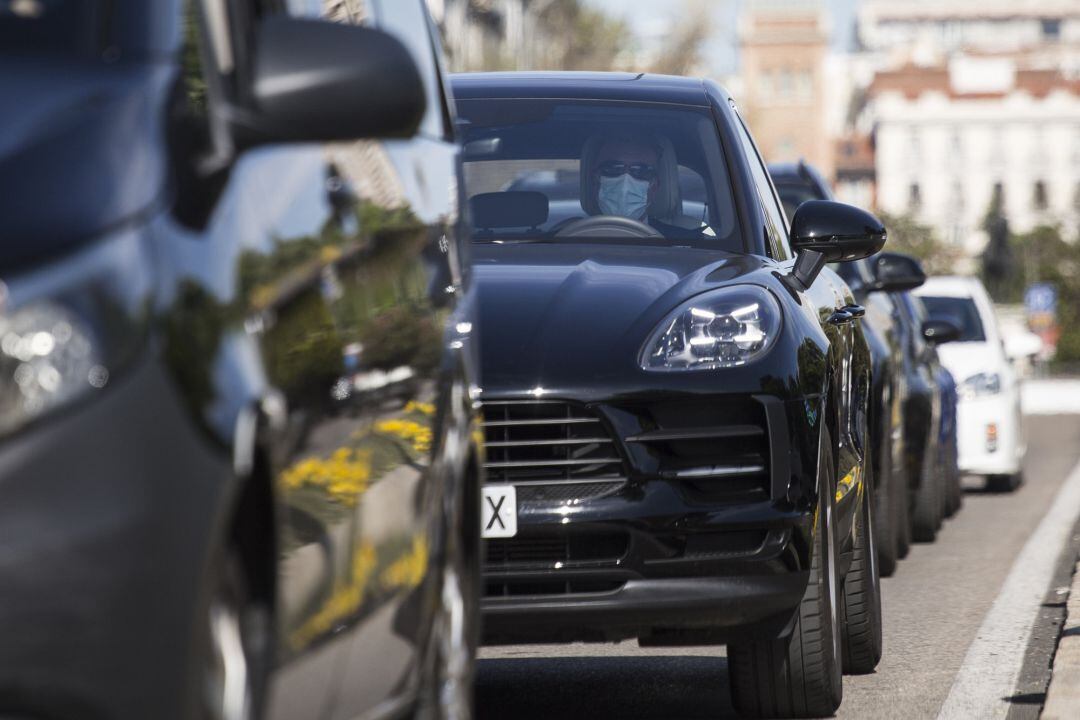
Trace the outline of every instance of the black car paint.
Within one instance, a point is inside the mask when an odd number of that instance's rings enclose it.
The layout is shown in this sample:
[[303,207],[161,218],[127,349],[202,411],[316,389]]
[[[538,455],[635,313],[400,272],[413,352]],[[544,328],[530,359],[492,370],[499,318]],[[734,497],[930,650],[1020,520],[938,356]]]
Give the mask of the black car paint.
[[[785,279],[793,264],[788,247],[771,248],[760,195],[735,130],[739,121],[728,95],[714,83],[650,76],[513,74],[453,76],[453,91],[458,98],[569,97],[711,105],[727,162],[748,254],[733,254],[682,247],[564,243],[479,243],[473,246],[483,339],[481,346],[484,407],[552,400],[582,406],[600,415],[630,473],[626,485],[614,494],[577,503],[518,503],[521,535],[569,538],[617,529],[631,535],[630,551],[621,560],[603,567],[564,567],[559,563],[516,570],[486,566],[487,586],[543,580],[613,580],[624,585],[616,592],[486,598],[484,605],[485,640],[491,642],[638,637],[657,643],[666,631],[707,630],[712,640],[726,640],[745,632],[781,632],[803,594],[810,565],[812,519],[822,498],[816,475],[821,427],[829,424],[839,461],[837,503],[842,549],[849,550],[865,452],[870,356],[859,325],[849,316],[837,325],[828,320],[854,300],[844,283],[827,268],[805,293]],[[683,301],[710,289],[748,283],[766,288],[782,306],[781,335],[767,356],[749,365],[713,371],[649,373],[637,365],[642,345],[661,319]],[[727,421],[757,413],[764,419],[771,446],[770,476],[763,494],[707,500],[696,499],[679,483],[662,476],[662,460],[643,438],[658,430],[658,416]],[[704,537],[759,530],[765,539],[747,551],[709,558],[677,557],[663,549],[665,537]]]
[[[207,579],[227,542],[241,546],[252,591],[273,611],[267,717],[342,717],[402,707],[417,691],[449,542],[475,543],[476,467],[482,460],[472,404],[476,373],[475,300],[459,213],[458,153],[450,127],[406,141],[281,145],[210,157],[193,154],[185,112],[181,4],[154,2],[154,31],[176,42],[153,52],[71,58],[27,55],[0,58],[0,90],[20,99],[0,113],[5,245],[0,251],[7,313],[41,302],[60,303],[86,323],[107,352],[109,382],[0,440],[0,577],[5,590],[0,612],[0,715],[101,718],[194,718],[202,691],[198,665]],[[211,82],[208,123],[233,98]],[[332,399],[331,391],[346,377],[364,380],[348,398]],[[360,367],[345,367],[351,344],[360,340],[368,350]],[[353,480],[338,487],[327,483],[333,462]],[[242,22],[236,31],[237,65],[245,64]],[[424,25],[420,46],[436,47]],[[429,107],[435,118],[448,116],[447,107]],[[142,12],[116,20],[134,24]]]
[[[837,265],[837,271],[850,288],[857,302],[867,310],[862,329],[870,350],[872,369],[872,383],[870,417],[870,433],[874,469],[873,476],[879,488],[876,497],[881,508],[886,498],[907,496],[907,490],[892,495],[890,484],[895,482],[907,489],[910,475],[907,471],[911,458],[906,440],[910,428],[928,428],[931,418],[921,411],[926,408],[920,401],[911,401],[912,383],[918,384],[917,365],[912,360],[908,330],[901,319],[897,294],[871,291],[875,277],[868,259]],[[789,212],[807,197],[825,200],[833,200],[833,193],[828,184],[812,166],[801,163],[770,163],[770,173]],[[916,416],[908,422],[908,412]]]

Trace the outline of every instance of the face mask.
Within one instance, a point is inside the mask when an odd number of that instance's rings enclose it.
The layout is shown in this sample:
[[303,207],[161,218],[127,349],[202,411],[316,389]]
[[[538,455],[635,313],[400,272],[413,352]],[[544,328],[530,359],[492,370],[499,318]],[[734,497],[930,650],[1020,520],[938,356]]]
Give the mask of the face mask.
[[650,184],[649,180],[638,180],[626,173],[615,178],[601,177],[598,198],[598,202],[601,212],[606,215],[614,215],[639,220],[644,218],[648,204],[648,196]]

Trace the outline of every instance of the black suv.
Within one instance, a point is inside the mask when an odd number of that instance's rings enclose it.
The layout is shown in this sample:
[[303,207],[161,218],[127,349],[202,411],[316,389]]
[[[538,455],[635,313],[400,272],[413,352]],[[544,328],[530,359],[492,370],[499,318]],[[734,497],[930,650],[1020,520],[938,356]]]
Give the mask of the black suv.
[[3,717],[156,718],[329,717],[408,712],[459,715],[468,710],[478,572],[478,473],[482,462],[472,407],[475,368],[472,299],[459,227],[459,161],[431,23],[421,0],[403,0],[356,12],[357,3],[308,3],[314,14],[301,18],[275,0],[44,0],[0,3],[0,147],[3,303],[0,319],[0,713]]
[[853,207],[821,200],[806,204],[787,223],[765,167],[728,94],[713,83],[684,78],[626,74],[506,74],[455,75],[453,85],[462,127],[481,321],[482,399],[487,455],[482,528],[486,536],[484,636],[488,642],[602,641],[635,638],[647,645],[727,644],[733,699],[740,712],[759,717],[829,715],[841,702],[841,671],[871,672],[881,656],[881,622],[868,469],[870,358],[859,320],[864,311],[826,261],[850,261],[880,250],[886,231],[872,215]]

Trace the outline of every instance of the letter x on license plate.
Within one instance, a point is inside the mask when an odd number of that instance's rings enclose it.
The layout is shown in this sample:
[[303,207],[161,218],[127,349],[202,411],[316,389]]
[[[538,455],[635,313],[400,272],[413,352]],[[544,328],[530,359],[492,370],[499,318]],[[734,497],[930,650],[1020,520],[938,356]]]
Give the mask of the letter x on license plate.
[[485,485],[482,489],[482,538],[506,538],[513,537],[517,534],[516,489],[513,485]]

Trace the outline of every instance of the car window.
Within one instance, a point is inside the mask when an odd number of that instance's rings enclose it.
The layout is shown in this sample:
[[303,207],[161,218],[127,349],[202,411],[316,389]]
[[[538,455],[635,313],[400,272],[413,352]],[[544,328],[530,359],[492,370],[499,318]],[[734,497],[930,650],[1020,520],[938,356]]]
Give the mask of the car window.
[[803,203],[810,200],[822,199],[809,184],[787,181],[775,182],[776,190],[779,195],[786,214],[789,219],[793,218],[796,209]]
[[427,101],[424,118],[418,130],[421,134],[440,139],[450,137],[451,129],[445,121],[449,114],[444,101],[444,95],[427,8],[422,0],[287,0],[285,6],[290,14],[306,17],[327,19],[336,22],[371,26],[393,35],[408,48],[423,80]]
[[980,315],[973,299],[964,297],[949,297],[919,296],[931,319],[947,321],[960,329],[959,342],[984,342],[986,338]]
[[740,116],[736,128],[750,167],[761,206],[764,210],[764,229],[767,236],[767,246],[771,248],[775,259],[786,260],[791,256],[786,233],[786,222],[783,214],[775,199],[772,186],[762,160],[750,135]]
[[746,252],[736,219],[729,180],[712,116],[706,108],[650,103],[614,103],[557,99],[472,99],[460,99],[456,102],[464,148],[464,178],[478,241],[514,239],[539,241],[550,238],[571,221],[591,217],[620,215],[647,223],[664,238],[626,238],[637,245],[655,242]]

